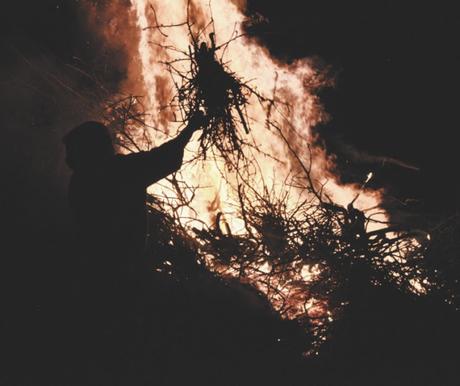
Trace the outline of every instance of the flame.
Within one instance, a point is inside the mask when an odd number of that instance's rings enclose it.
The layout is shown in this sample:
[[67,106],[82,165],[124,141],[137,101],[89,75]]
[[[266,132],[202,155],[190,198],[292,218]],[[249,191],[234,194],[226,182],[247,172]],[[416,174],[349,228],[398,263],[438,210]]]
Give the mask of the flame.
[[[310,155],[308,149],[312,149],[315,162],[311,165],[311,173],[320,185],[326,185],[329,195],[336,203],[345,206],[354,200],[355,207],[362,210],[379,207],[381,197],[379,192],[364,189],[358,185],[342,185],[331,172],[333,164],[321,148],[311,146],[313,139],[311,128],[327,118],[311,85],[317,83],[318,73],[309,59],[298,60],[289,65],[272,58],[268,51],[254,40],[244,37],[240,37],[227,46],[225,59],[232,71],[245,80],[262,95],[271,96],[275,91],[278,98],[290,104],[288,108],[281,108],[272,112],[272,117],[283,130],[284,140],[273,130],[268,130],[265,124],[268,111],[254,99],[249,101],[248,114],[251,126],[251,140],[262,152],[253,154],[259,169],[251,182],[252,187],[260,191],[267,185],[280,195],[286,187],[285,182],[290,176],[301,171],[301,164],[310,165]],[[174,75],[170,77],[162,63],[182,59],[184,54],[164,47],[172,47],[187,52],[190,42],[187,28],[167,26],[180,24],[187,20],[187,10],[196,30],[205,28],[209,20],[213,20],[218,45],[241,33],[245,17],[241,11],[242,4],[226,0],[200,1],[131,0],[139,32],[139,40],[133,43],[132,61],[138,64],[142,89],[136,92],[147,97],[146,103],[151,119],[150,124],[160,129],[165,135],[154,133],[157,145],[180,131],[180,124],[172,122],[178,112],[169,106],[174,94]],[[181,215],[185,223],[193,225],[194,219],[202,221],[211,226],[218,213],[223,213],[228,228],[234,235],[244,231],[244,223],[236,214],[237,193],[231,183],[236,178],[231,175],[222,176],[224,168],[222,161],[212,160],[189,164],[181,170],[181,178],[192,186],[199,186],[190,209],[184,208]],[[266,295],[275,309],[288,308],[285,317],[292,319],[306,315],[317,317],[321,315],[328,316],[326,301],[313,299],[298,283],[308,282],[319,274],[318,267],[305,266],[287,282],[273,277],[270,289],[263,277],[271,272],[271,265],[265,262],[251,272],[245,279]],[[161,196],[170,195],[173,190],[166,181],[148,188],[150,193]],[[227,269],[221,271],[210,258],[207,262],[210,268],[225,275],[238,276],[238,272]],[[193,156],[198,149],[198,143],[192,140],[187,149],[185,162]],[[292,195],[292,206],[298,201],[298,197],[308,193],[299,191]],[[374,218],[383,222],[387,220],[386,215],[378,210]],[[370,222],[368,226],[370,231],[383,227],[378,223]],[[373,176],[369,173],[366,183]],[[165,26],[156,29],[150,26]],[[203,40],[209,31],[202,35]]]
[[365,181],[365,185],[366,184],[372,179],[373,175],[373,173],[371,172],[369,172]]
[[[225,59],[233,71],[245,80],[251,80],[251,84],[260,94],[270,96],[276,88],[278,97],[290,104],[290,109],[275,112],[274,119],[282,125],[293,125],[287,133],[289,142],[305,164],[309,164],[307,147],[312,140],[311,128],[324,119],[325,115],[317,98],[307,87],[318,74],[309,60],[303,59],[288,65],[272,58],[266,49],[253,40],[243,37],[233,41],[226,50]],[[167,45],[187,52],[190,41],[187,28],[148,28],[161,25],[166,26],[180,24],[187,19],[187,0],[167,1],[131,0],[140,34],[133,60],[139,60],[143,89],[151,119],[150,123],[169,135],[178,132],[179,126],[171,121],[177,111],[167,108],[174,94],[173,81],[166,72],[162,62],[180,59],[181,53],[165,49]],[[210,225],[217,212],[224,212],[233,234],[243,230],[242,222],[235,214],[235,192],[222,178],[223,163],[215,160],[195,165],[189,165],[181,171],[182,178],[191,185],[201,187],[192,204],[193,209],[200,214],[200,219]],[[252,99],[248,113],[250,118],[252,141],[263,153],[271,155],[279,161],[258,154],[254,155],[260,168],[252,186],[263,187],[263,182],[281,193],[288,177],[299,170],[299,161],[290,156],[290,151],[279,136],[265,127],[266,112],[260,104]],[[218,45],[242,32],[242,24],[246,18],[241,11],[242,3],[225,0],[202,1],[194,0],[189,5],[190,17],[198,28],[204,28],[209,20],[213,20]],[[357,185],[341,185],[330,171],[331,162],[322,149],[314,148],[315,160],[312,170],[319,184],[327,183],[328,192],[335,202],[345,206],[355,198],[358,189]],[[361,192],[355,206],[359,209],[379,207],[381,192],[367,191]],[[149,188],[152,194],[164,195],[171,189],[165,183]],[[186,157],[191,157],[197,149],[196,141],[189,145]],[[184,209],[183,218],[192,218],[193,214]],[[167,139],[155,133],[158,144]],[[379,220],[386,221],[385,214],[378,214]],[[217,195],[220,205],[216,207]],[[214,214],[208,209],[213,208]]]
[[[248,114],[251,127],[250,140],[260,151],[252,153],[258,168],[251,177],[250,186],[262,193],[264,186],[269,186],[279,196],[286,190],[286,180],[302,171],[302,165],[308,165],[318,186],[325,186],[328,194],[334,202],[345,207],[352,202],[354,207],[364,211],[376,221],[367,223],[367,232],[383,228],[388,216],[381,208],[382,192],[364,188],[374,175],[371,171],[363,184],[342,184],[332,172],[333,162],[320,147],[314,146],[312,127],[325,120],[326,116],[312,85],[320,86],[318,79],[323,79],[309,59],[300,59],[291,64],[283,63],[270,56],[268,50],[252,39],[243,36],[234,40],[227,46],[224,59],[233,72],[246,81],[261,95],[272,96],[276,92],[277,98],[288,103],[290,107],[282,106],[271,112],[271,117],[281,129],[281,134],[266,127],[267,109],[252,96],[249,101]],[[242,32],[244,1],[209,0],[130,0],[131,9],[118,12],[128,12],[138,34],[129,33],[130,42],[124,46],[129,52],[129,78],[124,87],[127,94],[144,95],[150,125],[159,129],[151,132],[155,146],[177,134],[182,129],[177,119],[179,112],[171,103],[175,93],[175,75],[167,72],[164,63],[174,61],[180,69],[183,52],[187,52],[190,44],[189,30],[180,24],[190,18],[195,32],[202,30],[201,40],[206,39],[208,22],[212,19],[218,45],[227,42]],[[237,193],[238,177],[226,171],[222,160],[210,159],[188,163],[198,150],[198,142],[192,140],[186,148],[185,164],[180,173],[180,178],[198,189],[194,194],[190,207],[180,209],[180,217],[185,225],[198,225],[204,223],[211,227],[220,215],[227,232],[235,235],[245,232],[243,220],[237,216],[238,198]],[[280,310],[288,298],[288,312],[283,316],[292,319],[305,315],[316,317],[322,315],[333,321],[325,301],[312,298],[298,283],[311,281],[321,273],[319,267],[305,265],[287,281],[273,278],[269,287],[263,279],[272,269],[270,262],[263,262],[245,279],[268,296],[274,308]],[[172,185],[164,180],[148,188],[151,194],[174,199],[175,191]],[[237,277],[239,272],[226,268],[225,273],[209,256],[206,260],[207,265],[216,272]],[[295,190],[287,204],[293,206],[309,194],[305,190]],[[418,281],[414,286],[421,292]]]

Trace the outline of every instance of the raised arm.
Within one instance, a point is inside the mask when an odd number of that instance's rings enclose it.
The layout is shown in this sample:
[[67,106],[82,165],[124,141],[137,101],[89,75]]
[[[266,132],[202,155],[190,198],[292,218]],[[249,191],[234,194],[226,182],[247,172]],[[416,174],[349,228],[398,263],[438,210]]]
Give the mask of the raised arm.
[[133,153],[123,157],[127,173],[128,173],[137,180],[143,183],[146,187],[171,174],[179,170],[182,164],[185,147],[190,140],[194,132],[202,127],[205,119],[202,113],[198,112],[191,118],[183,131],[175,138],[163,144],[158,147],[146,152]]

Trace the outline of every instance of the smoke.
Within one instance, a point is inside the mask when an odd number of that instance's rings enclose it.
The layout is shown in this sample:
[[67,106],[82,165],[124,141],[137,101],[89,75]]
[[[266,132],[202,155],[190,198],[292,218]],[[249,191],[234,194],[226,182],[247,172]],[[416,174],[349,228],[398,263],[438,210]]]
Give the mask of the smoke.
[[231,0],[232,3],[236,5],[239,11],[243,13],[246,9],[247,7],[247,0]]
[[401,168],[410,170],[415,171],[420,171],[420,168],[411,164],[395,158],[387,156],[378,155],[374,155],[367,152],[359,149],[352,145],[341,140],[337,138],[333,138],[335,139],[330,139],[330,142],[333,142],[334,151],[340,156],[342,156],[347,159],[353,163],[360,164],[379,164],[383,166],[386,164],[397,166]]
[[96,46],[93,53],[94,58],[101,61],[105,72],[115,72],[120,75],[115,84],[112,83],[110,78],[105,78],[105,83],[109,82],[115,86],[112,91],[115,92],[126,89],[135,92],[145,93],[142,83],[139,82],[140,63],[138,59],[132,56],[133,50],[133,46],[137,45],[140,38],[139,29],[136,23],[135,13],[129,0],[111,1],[100,1],[84,0],[80,7],[80,16],[85,28],[91,36]]

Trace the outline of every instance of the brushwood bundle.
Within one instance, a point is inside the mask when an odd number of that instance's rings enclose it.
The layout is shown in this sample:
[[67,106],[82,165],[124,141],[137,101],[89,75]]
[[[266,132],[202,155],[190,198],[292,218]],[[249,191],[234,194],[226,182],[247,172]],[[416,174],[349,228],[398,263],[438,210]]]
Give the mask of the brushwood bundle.
[[[155,8],[150,6],[156,24],[146,28],[157,30],[161,36],[158,42],[149,42],[161,50],[166,59],[162,61],[170,75],[175,93],[167,108],[171,108],[177,121],[186,124],[199,110],[205,114],[206,120],[199,139],[199,151],[196,158],[223,159],[226,167],[231,171],[241,167],[240,160],[249,165],[252,161],[244,149],[249,148],[259,150],[250,136],[251,128],[248,111],[251,104],[258,103],[264,109],[287,103],[281,103],[273,97],[263,95],[254,87],[231,69],[224,59],[226,51],[232,42],[243,37],[246,34],[239,34],[235,28],[230,39],[218,45],[212,14],[208,24],[197,26],[190,14],[191,2],[187,1],[187,16],[185,21],[172,24],[161,24],[157,19]],[[176,29],[186,28],[190,42],[188,48],[179,48],[173,40],[168,40],[168,35],[163,31],[167,28]]]
[[[181,52],[183,57],[165,63],[170,74],[175,79],[176,95],[173,103],[179,108],[185,122],[199,110],[205,113],[206,121],[199,139],[200,145],[200,154],[204,159],[210,154],[213,158],[218,157],[224,159],[228,168],[235,168],[240,160],[244,159],[243,147],[250,144],[245,138],[251,131],[247,110],[251,96],[255,96],[259,102],[268,101],[228,67],[223,60],[223,56],[228,45],[241,36],[237,36],[222,44],[217,47],[215,32],[211,32],[206,39],[200,39],[201,33],[197,35],[192,32],[190,23],[187,22],[191,44],[186,53],[167,46],[163,48]],[[189,66],[183,67],[175,66],[179,60],[182,64],[187,61]]]
[[192,44],[189,48],[188,59],[190,63],[189,71],[185,73],[174,71],[183,80],[177,87],[177,100],[180,108],[187,120],[198,110],[204,111],[207,121],[200,138],[200,151],[204,159],[209,151],[214,155],[222,157],[226,162],[227,166],[236,166],[237,161],[244,157],[243,148],[247,143],[244,136],[250,134],[250,126],[247,113],[247,108],[250,96],[255,95],[260,98],[256,91],[242,80],[223,63],[222,58],[218,58],[217,52],[225,47],[229,42],[216,47],[215,34],[210,32],[208,42],[204,41],[199,42],[196,38],[192,38]]

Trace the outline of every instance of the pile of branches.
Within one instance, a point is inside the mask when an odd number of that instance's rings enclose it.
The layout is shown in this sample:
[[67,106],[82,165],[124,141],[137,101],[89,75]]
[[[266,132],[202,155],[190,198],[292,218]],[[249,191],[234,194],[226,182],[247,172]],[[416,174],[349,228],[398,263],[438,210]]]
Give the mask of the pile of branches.
[[237,235],[227,232],[218,219],[212,229],[194,229],[203,253],[212,257],[210,267],[221,274],[236,277],[244,281],[250,282],[264,294],[283,317],[297,320],[315,337],[313,349],[327,338],[331,326],[340,316],[352,298],[353,288],[358,287],[364,282],[369,285],[389,283],[410,294],[422,294],[435,287],[435,279],[424,261],[424,255],[429,244],[426,233],[420,230],[416,231],[389,224],[372,231],[368,230],[373,220],[351,203],[346,207],[318,200],[316,196],[293,207],[289,205],[288,195],[276,198],[266,190],[263,195],[251,196],[240,187],[240,216],[245,222],[245,232]]
[[[359,286],[359,281],[374,285],[389,283],[409,294],[422,294],[439,289],[445,299],[458,304],[458,279],[456,266],[457,258],[451,247],[458,238],[458,216],[450,219],[429,233],[389,223],[380,223],[370,214],[355,208],[355,200],[345,207],[335,203],[321,191],[315,190],[309,169],[305,169],[308,198],[299,200],[294,206],[290,190],[281,195],[265,187],[261,195],[245,181],[237,187],[238,215],[245,227],[235,235],[226,222],[224,213],[218,213],[212,226],[203,226],[191,228],[183,218],[182,208],[191,208],[196,189],[180,179],[180,174],[168,177],[172,192],[166,196],[149,196],[148,206],[150,239],[148,255],[152,257],[151,266],[176,278],[197,277],[211,273],[214,277],[235,280],[250,285],[267,299],[274,311],[284,319],[294,321],[304,329],[309,337],[309,353],[317,352],[319,345],[328,338],[332,327],[352,300],[353,288]],[[119,146],[128,151],[138,151],[150,146],[152,131],[144,122],[145,116],[141,98],[130,96],[110,101],[107,121],[114,130]],[[444,256],[453,269],[445,270],[439,256]]]
[[[160,275],[167,275],[183,289],[185,295],[188,299],[193,298],[198,302],[207,301],[201,297],[206,297],[209,292],[216,291],[221,295],[228,296],[231,302],[238,301],[240,307],[248,307],[250,312],[259,318],[263,317],[263,322],[267,324],[274,334],[272,338],[277,337],[276,341],[267,341],[263,344],[281,344],[284,349],[298,356],[315,342],[314,328],[304,328],[308,323],[307,318],[301,323],[284,317],[274,308],[265,294],[256,287],[252,281],[245,281],[230,275],[226,275],[219,271],[210,267],[209,251],[216,252],[210,245],[205,246],[189,229],[180,222],[176,212],[171,209],[171,203],[152,195],[147,195],[148,232],[146,255],[150,260],[149,266]],[[211,240],[218,243],[219,237],[215,237]]]
[[[408,229],[394,224],[380,224],[377,230],[368,230],[378,222],[354,206],[355,200],[345,207],[336,204],[322,192],[314,189],[309,169],[305,169],[308,197],[292,205],[291,190],[280,196],[265,187],[262,194],[250,188],[247,181],[237,187],[238,199],[238,217],[243,220],[244,229],[234,235],[225,220],[225,214],[219,212],[212,227],[203,223],[201,227],[190,228],[182,216],[182,209],[191,207],[196,188],[189,186],[176,175],[168,177],[172,191],[168,196],[149,196],[149,231],[150,239],[148,255],[152,257],[152,268],[171,274],[174,278],[200,275],[209,271],[221,278],[235,279],[250,285],[266,297],[275,311],[284,319],[296,321],[311,336],[311,353],[328,337],[332,325],[340,316],[351,300],[351,292],[358,279],[374,284],[390,283],[408,293],[423,293],[438,285],[439,279],[424,258],[429,248],[433,249],[425,231]],[[133,96],[110,101],[109,123],[114,130],[119,146],[128,151],[138,151],[149,145],[151,129],[144,123],[145,117],[141,99]]]

